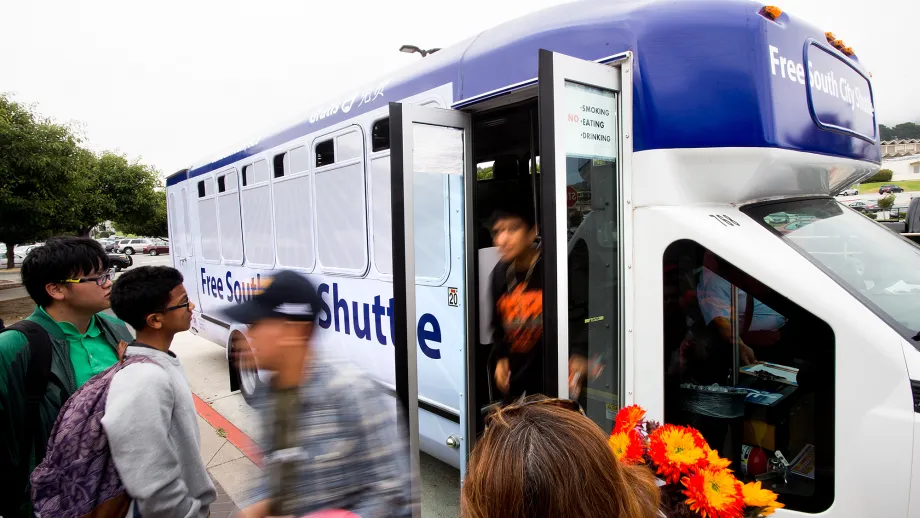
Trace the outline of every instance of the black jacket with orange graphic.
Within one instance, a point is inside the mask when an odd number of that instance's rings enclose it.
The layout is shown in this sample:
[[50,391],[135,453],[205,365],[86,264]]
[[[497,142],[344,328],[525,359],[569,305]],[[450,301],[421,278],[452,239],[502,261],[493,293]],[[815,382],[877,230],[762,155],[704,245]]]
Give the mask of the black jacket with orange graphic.
[[[525,285],[526,271],[514,271],[516,282],[509,290],[508,268],[514,266],[509,263],[499,262],[491,274],[491,285],[493,301],[493,340],[492,359],[508,358],[511,372],[509,393],[505,395],[505,401],[509,402],[525,393],[529,395],[545,392],[543,380],[544,333],[543,322],[543,261],[541,255]],[[567,346],[570,354],[586,356],[588,347],[586,319],[587,309],[587,261],[573,261],[569,269],[569,305],[567,309],[569,322],[569,338]],[[564,308],[559,316],[566,315]]]
[[492,271],[491,282],[493,301],[493,348],[492,355],[495,360],[508,358],[511,372],[510,391],[505,396],[506,401],[510,401],[525,393],[529,395],[543,392],[543,262],[541,257],[537,261],[529,278],[525,284],[526,271],[514,271],[515,284],[509,290],[508,269],[514,264],[501,262]]

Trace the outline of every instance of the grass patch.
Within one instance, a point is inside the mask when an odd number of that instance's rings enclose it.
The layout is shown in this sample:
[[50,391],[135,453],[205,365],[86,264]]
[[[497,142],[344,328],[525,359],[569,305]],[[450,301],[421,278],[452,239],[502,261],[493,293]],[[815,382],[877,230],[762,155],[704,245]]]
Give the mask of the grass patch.
[[224,438],[226,438],[228,434],[227,435],[227,431],[223,428],[218,428],[216,429],[216,433],[219,437]]
[[881,185],[894,184],[903,188],[905,192],[920,191],[920,180],[908,180],[904,181],[878,182],[859,184],[859,194],[878,194],[878,190]]

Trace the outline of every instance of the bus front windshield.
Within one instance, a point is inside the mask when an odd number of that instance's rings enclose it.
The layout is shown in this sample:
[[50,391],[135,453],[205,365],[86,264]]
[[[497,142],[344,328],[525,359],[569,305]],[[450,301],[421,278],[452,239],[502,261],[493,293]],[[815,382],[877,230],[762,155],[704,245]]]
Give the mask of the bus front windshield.
[[831,273],[837,281],[857,294],[860,299],[906,336],[915,340],[920,330],[920,249],[916,246],[863,215],[842,206],[833,199],[811,199],[767,204],[747,208],[745,212],[780,236],[795,249]]

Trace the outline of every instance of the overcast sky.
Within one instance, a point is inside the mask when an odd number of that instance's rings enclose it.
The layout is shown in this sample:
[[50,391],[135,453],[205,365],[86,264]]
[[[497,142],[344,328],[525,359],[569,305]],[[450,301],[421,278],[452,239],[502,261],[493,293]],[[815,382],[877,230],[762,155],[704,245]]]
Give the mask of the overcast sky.
[[[0,0],[0,92],[12,93],[17,101],[36,103],[40,112],[61,121],[81,121],[90,149],[114,149],[151,164],[167,175],[220,149],[263,132],[352,87],[362,85],[423,58],[397,52],[401,44],[415,44],[426,48],[447,46],[497,24],[565,0],[466,0],[462,3],[403,0],[368,1],[268,0],[242,2],[225,0],[162,0],[144,3],[121,0]],[[920,68],[916,64],[920,0],[782,0],[779,7],[835,33],[854,49],[873,75],[878,120],[885,124],[920,120]]]

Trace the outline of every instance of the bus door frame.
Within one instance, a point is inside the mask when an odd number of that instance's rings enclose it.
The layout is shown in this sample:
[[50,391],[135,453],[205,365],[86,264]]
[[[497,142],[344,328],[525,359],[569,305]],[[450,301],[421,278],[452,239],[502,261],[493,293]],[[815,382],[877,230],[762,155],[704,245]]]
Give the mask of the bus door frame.
[[568,363],[569,324],[567,317],[569,287],[568,271],[567,207],[562,201],[566,199],[566,134],[564,126],[568,116],[565,100],[565,85],[567,81],[616,92],[617,98],[618,147],[617,152],[618,269],[619,347],[619,373],[620,387],[610,387],[617,390],[620,407],[633,401],[633,308],[626,303],[633,299],[634,287],[632,274],[633,238],[625,229],[632,229],[631,193],[632,131],[632,70],[633,52],[627,52],[596,61],[587,61],[540,48],[538,66],[538,103],[541,163],[541,201],[543,208],[540,224],[544,251],[544,289],[545,383],[547,396],[569,398]]
[[[474,226],[472,196],[476,178],[472,158],[472,124],[470,114],[455,110],[393,102],[389,104],[391,147],[391,196],[394,275],[393,280],[395,342],[395,381],[397,398],[402,412],[400,426],[401,432],[408,440],[413,484],[419,484],[419,429],[418,412],[417,317],[415,273],[414,200],[413,184],[414,174],[414,124],[422,124],[462,130],[463,142],[462,158],[464,247],[462,261],[464,283],[457,302],[463,312],[466,337],[462,344],[464,363],[463,368],[464,382],[459,399],[460,423],[464,436],[459,438],[461,481],[465,474],[466,464],[475,435],[475,398],[472,393],[476,381],[470,374],[470,353],[476,345],[478,338],[475,316],[477,309],[476,297],[477,283],[471,261],[476,257],[473,240]],[[420,488],[416,486],[413,493],[420,496]]]

